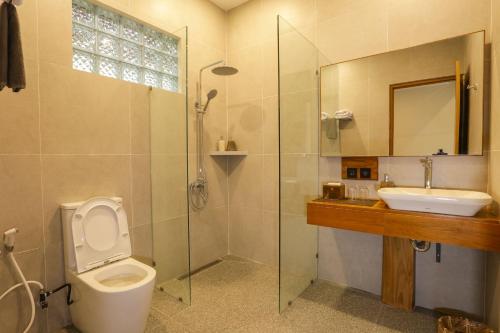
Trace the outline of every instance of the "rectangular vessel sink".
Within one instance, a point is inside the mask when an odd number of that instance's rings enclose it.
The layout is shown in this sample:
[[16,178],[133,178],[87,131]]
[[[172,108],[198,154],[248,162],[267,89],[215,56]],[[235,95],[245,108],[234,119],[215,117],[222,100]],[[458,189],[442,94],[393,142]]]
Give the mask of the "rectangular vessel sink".
[[394,188],[383,188],[378,190],[378,194],[383,201],[392,209],[412,211],[435,213],[464,216],[473,216],[482,208],[492,202],[492,197],[486,193],[473,191],[437,189],[411,188],[396,187]]

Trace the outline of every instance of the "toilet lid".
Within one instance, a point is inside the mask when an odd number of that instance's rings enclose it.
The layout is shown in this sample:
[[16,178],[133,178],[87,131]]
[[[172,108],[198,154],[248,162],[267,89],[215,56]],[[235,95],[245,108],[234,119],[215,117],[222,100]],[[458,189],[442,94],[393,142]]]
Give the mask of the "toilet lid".
[[110,262],[130,257],[131,253],[130,237],[128,227],[126,212],[120,204],[109,198],[94,198],[87,201],[75,210],[72,220],[72,232],[77,272],[80,273],[106,264]]

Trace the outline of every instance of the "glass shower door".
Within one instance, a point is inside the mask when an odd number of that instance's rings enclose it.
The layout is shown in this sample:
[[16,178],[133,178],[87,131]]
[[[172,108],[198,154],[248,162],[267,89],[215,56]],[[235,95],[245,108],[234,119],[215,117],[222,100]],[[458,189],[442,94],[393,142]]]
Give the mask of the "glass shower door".
[[316,47],[285,20],[278,16],[279,91],[280,155],[280,250],[279,307],[281,312],[317,278],[317,257],[318,227],[307,224],[307,216],[306,205],[309,200],[316,198],[318,193],[319,129],[319,93],[318,89],[319,53]]
[[150,88],[150,132],[151,154],[151,190],[153,233],[153,258],[157,272],[156,285],[157,290],[167,293],[185,303],[190,305],[189,217],[187,193],[188,175],[187,152],[188,146],[187,127],[187,27],[174,33],[178,38],[178,72],[177,93],[157,88]]

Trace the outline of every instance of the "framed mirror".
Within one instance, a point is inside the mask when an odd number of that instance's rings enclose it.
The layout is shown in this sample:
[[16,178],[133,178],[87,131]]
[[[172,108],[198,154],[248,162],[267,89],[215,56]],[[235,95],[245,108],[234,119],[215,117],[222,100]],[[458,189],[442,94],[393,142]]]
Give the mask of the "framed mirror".
[[329,65],[321,68],[321,96],[320,143],[322,156],[415,156],[438,155],[483,155],[483,96],[484,74],[484,30],[474,33],[413,47]]

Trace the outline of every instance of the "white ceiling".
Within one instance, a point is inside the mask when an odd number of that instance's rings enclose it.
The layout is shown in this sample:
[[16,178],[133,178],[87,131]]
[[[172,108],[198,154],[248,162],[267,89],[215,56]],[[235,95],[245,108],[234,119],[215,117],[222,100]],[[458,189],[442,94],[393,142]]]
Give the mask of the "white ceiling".
[[240,5],[248,1],[249,0],[209,0],[214,3],[222,9],[227,11]]

